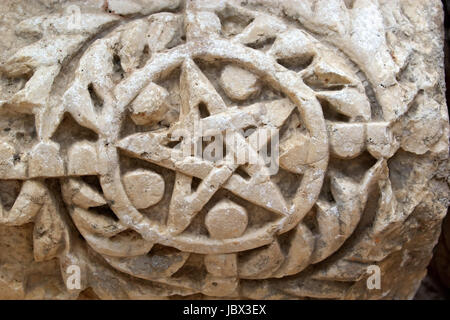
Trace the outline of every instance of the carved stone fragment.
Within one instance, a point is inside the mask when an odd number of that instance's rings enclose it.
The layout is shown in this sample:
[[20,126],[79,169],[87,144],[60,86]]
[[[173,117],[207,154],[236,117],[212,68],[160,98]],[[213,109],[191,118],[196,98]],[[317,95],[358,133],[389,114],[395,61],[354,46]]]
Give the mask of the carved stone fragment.
[[[376,0],[247,0],[159,0],[11,1],[0,1],[0,30],[5,31],[0,43],[0,299],[75,299],[87,292],[101,299],[151,299],[165,297],[216,297],[250,299],[412,299],[424,276],[448,206],[448,115],[444,96],[443,57],[443,13],[440,1]],[[367,284],[372,270],[379,270],[381,285],[374,289]],[[80,278],[75,289],[70,283],[73,267],[78,268]]]

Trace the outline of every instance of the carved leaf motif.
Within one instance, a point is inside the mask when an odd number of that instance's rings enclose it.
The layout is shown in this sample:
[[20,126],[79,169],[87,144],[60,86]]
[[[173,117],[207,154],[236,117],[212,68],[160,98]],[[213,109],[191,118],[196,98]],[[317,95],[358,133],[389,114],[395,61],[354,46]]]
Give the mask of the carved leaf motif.
[[0,223],[2,224],[14,226],[19,226],[32,221],[38,213],[45,202],[47,194],[47,190],[42,183],[30,180],[23,183],[21,190],[11,209],[8,212],[4,209],[2,204],[0,204]]
[[39,16],[30,18],[19,23],[17,29],[19,33],[32,34],[38,34],[46,37],[50,37],[53,35],[72,35],[76,34],[89,35],[93,35],[98,33],[106,26],[108,26],[118,20],[118,17],[113,15],[102,13],[98,13],[80,12],[82,21],[80,24],[72,23],[74,19],[72,13],[74,13],[69,10],[61,14],[52,14],[44,16]]
[[74,204],[84,209],[88,209],[90,207],[95,207],[105,205],[106,201],[102,195],[80,179],[70,178],[62,182],[62,194],[65,202],[70,205]]
[[[117,221],[112,217],[104,215],[99,214],[93,210],[89,210],[78,208],[73,210],[71,213],[72,218],[77,227],[79,228],[87,234],[91,234],[98,235],[104,237],[112,237],[119,234],[127,229],[123,224]],[[141,250],[140,248],[136,248],[137,250]]]
[[296,59],[301,60],[314,58],[318,54],[317,45],[317,41],[308,35],[303,31],[296,29],[290,29],[285,32],[281,33],[277,38],[272,46],[268,52],[271,56],[272,55],[278,59]]
[[57,201],[48,192],[45,201],[36,219],[33,234],[33,245],[34,257],[36,261],[43,261],[52,259],[58,256],[65,247],[65,239],[67,239],[67,230],[64,222],[61,216],[61,209]]
[[371,109],[370,104],[365,94],[359,90],[352,88],[347,88],[337,91],[331,91],[327,92],[322,91],[317,94],[318,98],[326,100],[331,106],[336,111],[350,118],[350,121],[366,121],[370,120],[371,116]]
[[[138,234],[131,232],[125,231],[116,235],[116,236],[109,238],[105,236],[92,233],[81,225],[77,225],[77,227],[80,232],[89,245],[96,251],[104,255],[118,257],[124,257],[144,255],[148,253],[154,245],[145,240]],[[76,210],[82,210],[81,208]]]
[[148,32],[149,25],[145,21],[141,20],[136,20],[126,26],[121,36],[121,47],[119,50],[118,54],[120,58],[121,65],[125,72],[130,72],[138,66],[142,57],[146,43],[145,43]]
[[310,230],[304,223],[300,223],[295,229],[291,240],[291,244],[288,251],[285,255],[285,259],[283,263],[277,271],[272,275],[275,277],[282,277],[299,273],[309,265],[311,256],[314,250],[315,238],[313,234]]
[[82,24],[73,27],[70,22],[71,16],[66,14],[56,14],[48,16],[35,17],[24,21],[18,26],[19,32],[26,33],[41,34],[42,38],[36,42],[21,49],[10,58],[2,68],[3,72],[12,77],[18,77],[26,75],[32,75],[24,88],[15,94],[6,104],[10,108],[18,112],[36,114],[36,129],[40,138],[48,139],[52,136],[62,119],[64,111],[58,99],[54,100],[51,96],[52,86],[61,69],[62,64],[76,52],[90,37],[117,20],[117,17],[105,14],[99,14],[81,13]]
[[335,204],[321,200],[316,203],[317,207],[317,218],[318,229],[320,230],[315,249],[312,258],[312,263],[317,263],[335,252],[354,231],[361,218],[369,192],[369,188],[379,180],[386,166],[386,162],[380,159],[365,175],[361,182],[358,184],[348,178],[332,177],[331,182],[331,192],[335,201]]
[[106,261],[121,271],[143,279],[151,280],[163,278],[168,278],[181,268],[184,265],[190,254],[186,252],[182,252],[172,249],[164,249],[163,251],[159,250],[150,253],[146,255],[142,255],[137,257],[129,257],[123,258],[111,257],[105,256]]
[[64,59],[77,50],[86,39],[85,36],[78,35],[73,37],[61,36],[57,36],[51,39],[45,38],[21,49],[9,59],[9,60],[3,67],[3,71],[8,75],[12,77],[16,77],[32,73],[39,67],[47,66],[48,67],[61,64]]
[[156,1],[152,0],[108,0],[106,10],[110,10],[109,11],[119,15],[128,15],[137,14],[148,15],[152,13],[167,10],[173,10],[177,8],[180,4],[181,0],[160,0]]
[[235,40],[247,45],[251,45],[255,46],[263,44],[266,41],[272,38],[274,38],[280,33],[286,30],[287,28],[281,21],[276,18],[263,15],[260,15],[255,18],[240,34],[234,37],[234,41]]
[[160,52],[167,48],[174,46],[183,40],[180,39],[183,37],[184,30],[182,26],[183,20],[183,16],[167,13],[159,13],[152,15],[149,19],[149,27],[147,35],[147,43],[152,53]]
[[238,264],[238,274],[240,278],[253,279],[261,279],[266,278],[272,275],[282,264],[284,260],[284,257],[282,253],[278,242],[276,241],[271,244],[267,246],[262,248],[256,249],[245,255],[244,259],[241,259]]

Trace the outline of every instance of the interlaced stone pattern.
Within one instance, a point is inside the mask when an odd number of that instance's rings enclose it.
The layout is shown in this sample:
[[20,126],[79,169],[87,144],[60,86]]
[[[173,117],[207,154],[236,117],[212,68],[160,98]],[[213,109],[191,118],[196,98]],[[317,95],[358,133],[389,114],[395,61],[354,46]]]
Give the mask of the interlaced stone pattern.
[[[62,276],[59,297],[75,298],[88,287],[100,298],[213,297],[269,299],[282,298],[406,298],[412,295],[424,274],[425,266],[447,206],[448,117],[442,92],[442,74],[428,65],[419,44],[398,40],[416,25],[401,8],[405,1],[334,0],[326,1],[172,1],[123,0],[105,2],[103,7],[78,5],[79,12],[62,11],[26,19],[15,27],[21,35],[39,35],[36,40],[15,52],[0,68],[13,88],[0,94],[0,191],[1,195],[0,224],[5,229],[33,224],[32,245],[34,264],[58,261]],[[382,290],[371,291],[365,287],[368,265],[378,265],[386,274]],[[70,276],[66,269],[73,264],[81,268],[81,287],[70,291],[63,285]],[[398,275],[403,265],[417,263],[404,275]],[[23,297],[40,297],[38,291],[22,291]],[[388,12],[399,12],[395,19]],[[394,20],[407,19],[406,25]]]

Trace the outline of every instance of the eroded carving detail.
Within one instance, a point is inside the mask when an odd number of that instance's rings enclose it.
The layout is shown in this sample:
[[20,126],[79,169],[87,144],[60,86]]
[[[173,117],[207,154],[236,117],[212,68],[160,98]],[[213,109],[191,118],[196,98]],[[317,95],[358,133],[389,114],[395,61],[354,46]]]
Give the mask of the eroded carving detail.
[[[365,266],[383,260],[393,249],[373,245],[405,221],[420,201],[417,196],[431,177],[420,176],[422,182],[413,187],[417,199],[401,202],[407,183],[422,166],[431,172],[434,164],[418,159],[413,172],[392,183],[391,178],[405,150],[444,154],[448,128],[438,115],[438,128],[418,146],[402,132],[408,126],[419,140],[424,129],[414,112],[421,108],[441,113],[439,103],[424,107],[426,92],[406,81],[393,84],[391,89],[404,93],[400,104],[389,104],[388,93],[375,86],[372,66],[353,65],[362,62],[343,49],[343,54],[315,35],[282,18],[228,1],[188,1],[183,11],[153,13],[178,8],[174,1],[161,2],[161,8],[149,6],[146,1],[112,1],[109,9],[121,15],[83,13],[83,29],[66,30],[67,15],[57,14],[26,20],[19,27],[23,32],[40,32],[42,39],[18,51],[1,69],[10,78],[29,78],[23,88],[0,102],[5,119],[34,117],[35,137],[23,144],[5,135],[0,142],[0,179],[15,180],[20,187],[9,209],[0,206],[0,224],[19,226],[34,220],[34,255],[36,262],[59,258],[64,279],[64,266],[75,263],[83,267],[83,289],[91,286],[100,297],[121,297],[187,295],[199,293],[212,296],[263,298],[288,297],[343,297],[364,274]],[[266,146],[274,139],[272,128],[279,132],[279,171],[273,175],[259,153],[261,132]],[[195,152],[198,143],[211,147],[225,131],[223,158],[208,159]],[[87,274],[101,274],[103,279],[118,278],[115,288],[92,283]],[[247,150],[243,162],[236,162],[240,150]],[[60,76],[63,67],[70,71],[70,80]],[[128,19],[127,14],[141,13],[143,18]],[[95,42],[88,39],[108,28]],[[341,11],[354,13],[358,10],[341,7]],[[318,26],[317,33],[325,27],[334,32],[333,26]],[[180,139],[179,130],[189,133]],[[295,275],[288,283],[283,277]],[[123,279],[124,273],[136,280]],[[348,51],[356,44],[348,42]],[[373,89],[377,97],[367,95]],[[145,286],[136,279],[147,280]]]

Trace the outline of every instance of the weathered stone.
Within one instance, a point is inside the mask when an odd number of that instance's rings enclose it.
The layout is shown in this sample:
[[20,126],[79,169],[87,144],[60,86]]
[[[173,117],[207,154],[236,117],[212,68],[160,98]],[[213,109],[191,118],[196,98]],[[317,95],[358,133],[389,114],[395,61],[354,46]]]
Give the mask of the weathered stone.
[[123,182],[127,193],[134,206],[139,209],[144,209],[160,202],[164,194],[165,183],[162,177],[154,172],[142,170],[130,171],[123,176]]
[[240,100],[245,100],[254,95],[260,90],[258,83],[258,78],[251,73],[241,68],[236,67],[232,65],[229,65],[224,68],[221,75],[221,83],[223,88],[228,96],[233,99]]
[[[247,1],[161,0],[12,1],[1,1],[0,78],[0,298],[17,299],[99,298],[104,299],[153,299],[173,296],[254,299],[407,299],[413,297],[426,272],[449,203],[448,149],[449,127],[444,95],[442,6],[439,1],[381,0],[251,0]],[[446,278],[447,251],[441,244],[437,261],[441,275]],[[380,271],[380,287],[370,288],[370,273]],[[80,271],[79,285],[69,282],[74,268]]]
[[227,239],[241,236],[247,227],[248,219],[246,209],[228,200],[223,200],[215,205],[208,213],[205,219],[205,224],[211,237],[218,239]]

